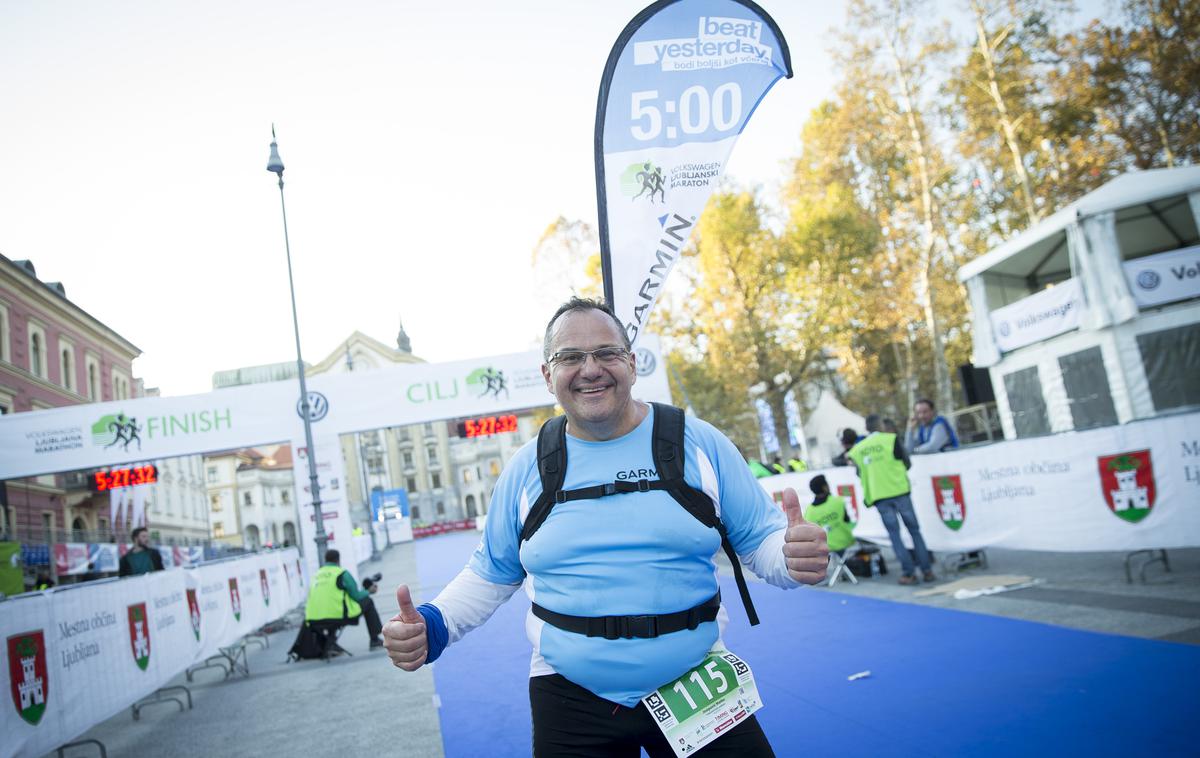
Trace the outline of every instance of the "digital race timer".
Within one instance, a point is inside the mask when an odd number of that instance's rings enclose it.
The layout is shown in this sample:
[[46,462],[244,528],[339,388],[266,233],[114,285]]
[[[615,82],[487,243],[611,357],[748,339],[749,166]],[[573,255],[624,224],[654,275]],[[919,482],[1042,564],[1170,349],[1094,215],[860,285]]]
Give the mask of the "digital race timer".
[[96,471],[89,480],[89,486],[92,491],[99,492],[108,491],[115,488],[153,483],[157,482],[157,470],[153,463],[141,466],[126,468],[117,468],[106,471]]
[[460,437],[467,438],[481,437],[504,433],[517,431],[517,415],[504,415],[502,416],[488,416],[462,420],[457,423],[457,432]]

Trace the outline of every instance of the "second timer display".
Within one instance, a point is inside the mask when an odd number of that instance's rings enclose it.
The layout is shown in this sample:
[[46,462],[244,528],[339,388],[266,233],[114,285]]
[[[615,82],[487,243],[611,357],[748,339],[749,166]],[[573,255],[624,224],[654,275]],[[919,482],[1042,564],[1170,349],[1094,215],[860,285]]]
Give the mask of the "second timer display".
[[459,436],[465,438],[481,437],[517,431],[517,415],[504,415],[502,416],[488,416],[462,420],[457,423],[457,431]]

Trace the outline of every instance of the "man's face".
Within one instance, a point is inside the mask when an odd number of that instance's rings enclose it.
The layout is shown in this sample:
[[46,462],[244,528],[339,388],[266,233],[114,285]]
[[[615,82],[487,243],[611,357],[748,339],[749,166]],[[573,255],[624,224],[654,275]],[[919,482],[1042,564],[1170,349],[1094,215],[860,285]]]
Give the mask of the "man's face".
[[586,357],[580,365],[571,366],[555,363],[554,356],[562,351],[592,351],[606,347],[623,349],[625,343],[615,322],[606,314],[598,310],[570,311],[560,317],[555,324],[550,345],[551,361],[541,367],[548,389],[555,396],[578,434],[588,425],[613,423],[629,406],[631,388],[636,379],[635,357],[631,354],[611,362],[598,361],[594,356]]
[[934,413],[932,407],[924,403],[916,403],[914,407],[913,413],[919,424],[923,426],[929,425],[934,420]]
[[144,531],[139,533],[135,540],[135,544],[140,548],[144,548],[148,547],[150,540],[148,531]]

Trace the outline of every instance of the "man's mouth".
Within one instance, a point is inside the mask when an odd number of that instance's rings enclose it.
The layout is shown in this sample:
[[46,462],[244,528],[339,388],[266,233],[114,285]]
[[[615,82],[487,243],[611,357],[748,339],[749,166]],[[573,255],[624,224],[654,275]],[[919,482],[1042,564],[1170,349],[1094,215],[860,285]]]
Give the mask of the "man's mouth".
[[598,394],[608,389],[607,385],[603,386],[597,387],[589,387],[579,388],[575,391],[585,395],[591,395]]

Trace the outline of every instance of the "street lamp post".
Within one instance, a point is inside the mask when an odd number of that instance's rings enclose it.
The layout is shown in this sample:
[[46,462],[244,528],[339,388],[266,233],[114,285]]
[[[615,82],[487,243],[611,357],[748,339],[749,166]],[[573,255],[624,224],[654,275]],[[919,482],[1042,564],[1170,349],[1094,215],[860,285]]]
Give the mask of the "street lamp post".
[[313,514],[316,530],[317,559],[319,563],[324,560],[328,540],[324,529],[316,461],[311,426],[309,396],[307,390],[305,373],[301,350],[289,240],[287,226],[283,176],[284,166],[278,153],[274,128],[272,124],[272,141],[270,145],[270,154],[267,170],[277,174],[280,193],[288,272],[288,276],[297,358],[297,366],[301,395],[301,413],[304,429],[311,494],[313,499]]

